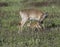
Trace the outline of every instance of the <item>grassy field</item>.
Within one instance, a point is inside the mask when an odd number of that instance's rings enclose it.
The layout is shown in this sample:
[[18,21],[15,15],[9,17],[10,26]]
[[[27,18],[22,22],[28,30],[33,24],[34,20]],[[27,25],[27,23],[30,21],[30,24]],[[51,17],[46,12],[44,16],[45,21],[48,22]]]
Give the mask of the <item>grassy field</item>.
[[[60,3],[59,2],[60,0],[49,0],[51,1],[45,0],[0,0],[0,47],[60,47],[60,4],[59,6]],[[48,12],[48,17],[43,21],[45,22],[43,22],[46,28],[45,30],[41,31],[36,31],[29,29],[28,30],[26,26],[25,25],[26,28],[24,28],[23,33],[22,31],[19,35],[18,32],[18,23],[21,19],[19,16],[19,10],[24,9],[26,8],[26,9],[31,8],[32,8],[44,11],[44,12]],[[40,4],[42,5],[39,5]]]

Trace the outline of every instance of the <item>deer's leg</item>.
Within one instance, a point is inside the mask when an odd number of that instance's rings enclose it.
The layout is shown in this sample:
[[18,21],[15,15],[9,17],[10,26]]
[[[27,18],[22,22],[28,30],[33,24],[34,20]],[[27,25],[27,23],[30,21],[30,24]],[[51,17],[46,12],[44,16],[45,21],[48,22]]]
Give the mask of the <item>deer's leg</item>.
[[45,25],[43,24],[42,23],[42,28],[45,29]]
[[20,23],[19,30],[20,31],[24,30],[23,29],[24,24],[25,24],[28,19],[29,18],[23,18]]
[[37,29],[42,31],[43,30],[42,25],[40,22],[37,26]]
[[39,32],[42,28],[41,25],[38,23],[36,26],[36,27],[35,31],[37,29]]

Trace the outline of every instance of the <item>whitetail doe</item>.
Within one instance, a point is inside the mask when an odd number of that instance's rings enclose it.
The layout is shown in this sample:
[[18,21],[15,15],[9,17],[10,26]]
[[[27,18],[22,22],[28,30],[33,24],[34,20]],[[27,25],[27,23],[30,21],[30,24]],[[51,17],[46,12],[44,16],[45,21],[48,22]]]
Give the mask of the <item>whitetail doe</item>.
[[[19,26],[19,30],[21,29],[21,32],[24,25],[28,20],[35,20],[38,21],[39,24],[41,24],[41,23],[47,17],[47,13],[43,12],[39,10],[36,10],[36,9],[24,9],[24,10],[20,10],[20,12],[19,13],[22,20],[19,23],[20,26]],[[21,28],[20,28],[21,27]]]

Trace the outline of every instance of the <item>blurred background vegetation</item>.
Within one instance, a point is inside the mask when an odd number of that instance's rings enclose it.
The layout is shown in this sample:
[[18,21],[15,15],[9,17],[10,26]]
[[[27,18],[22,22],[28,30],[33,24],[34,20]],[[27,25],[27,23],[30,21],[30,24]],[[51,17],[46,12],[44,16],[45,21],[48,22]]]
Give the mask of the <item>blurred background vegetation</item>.
[[[60,47],[60,0],[0,0],[0,47]],[[21,19],[19,16],[19,10],[24,9],[30,9],[28,8],[32,8],[44,11],[44,12],[48,12],[48,18],[43,21],[45,22],[43,22],[46,28],[44,31],[36,31],[29,29],[25,29],[27,28],[25,25],[26,28],[24,28],[23,33],[22,31],[19,35],[18,32],[18,23]]]

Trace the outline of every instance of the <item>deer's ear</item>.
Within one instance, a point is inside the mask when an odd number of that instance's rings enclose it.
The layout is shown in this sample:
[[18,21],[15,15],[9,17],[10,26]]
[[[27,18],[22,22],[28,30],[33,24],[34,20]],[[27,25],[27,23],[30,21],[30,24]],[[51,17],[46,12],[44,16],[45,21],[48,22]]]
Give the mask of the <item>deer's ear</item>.
[[45,12],[44,14],[44,18],[47,18],[48,16],[48,12]]
[[45,18],[49,17],[48,16],[48,12],[45,13]]

